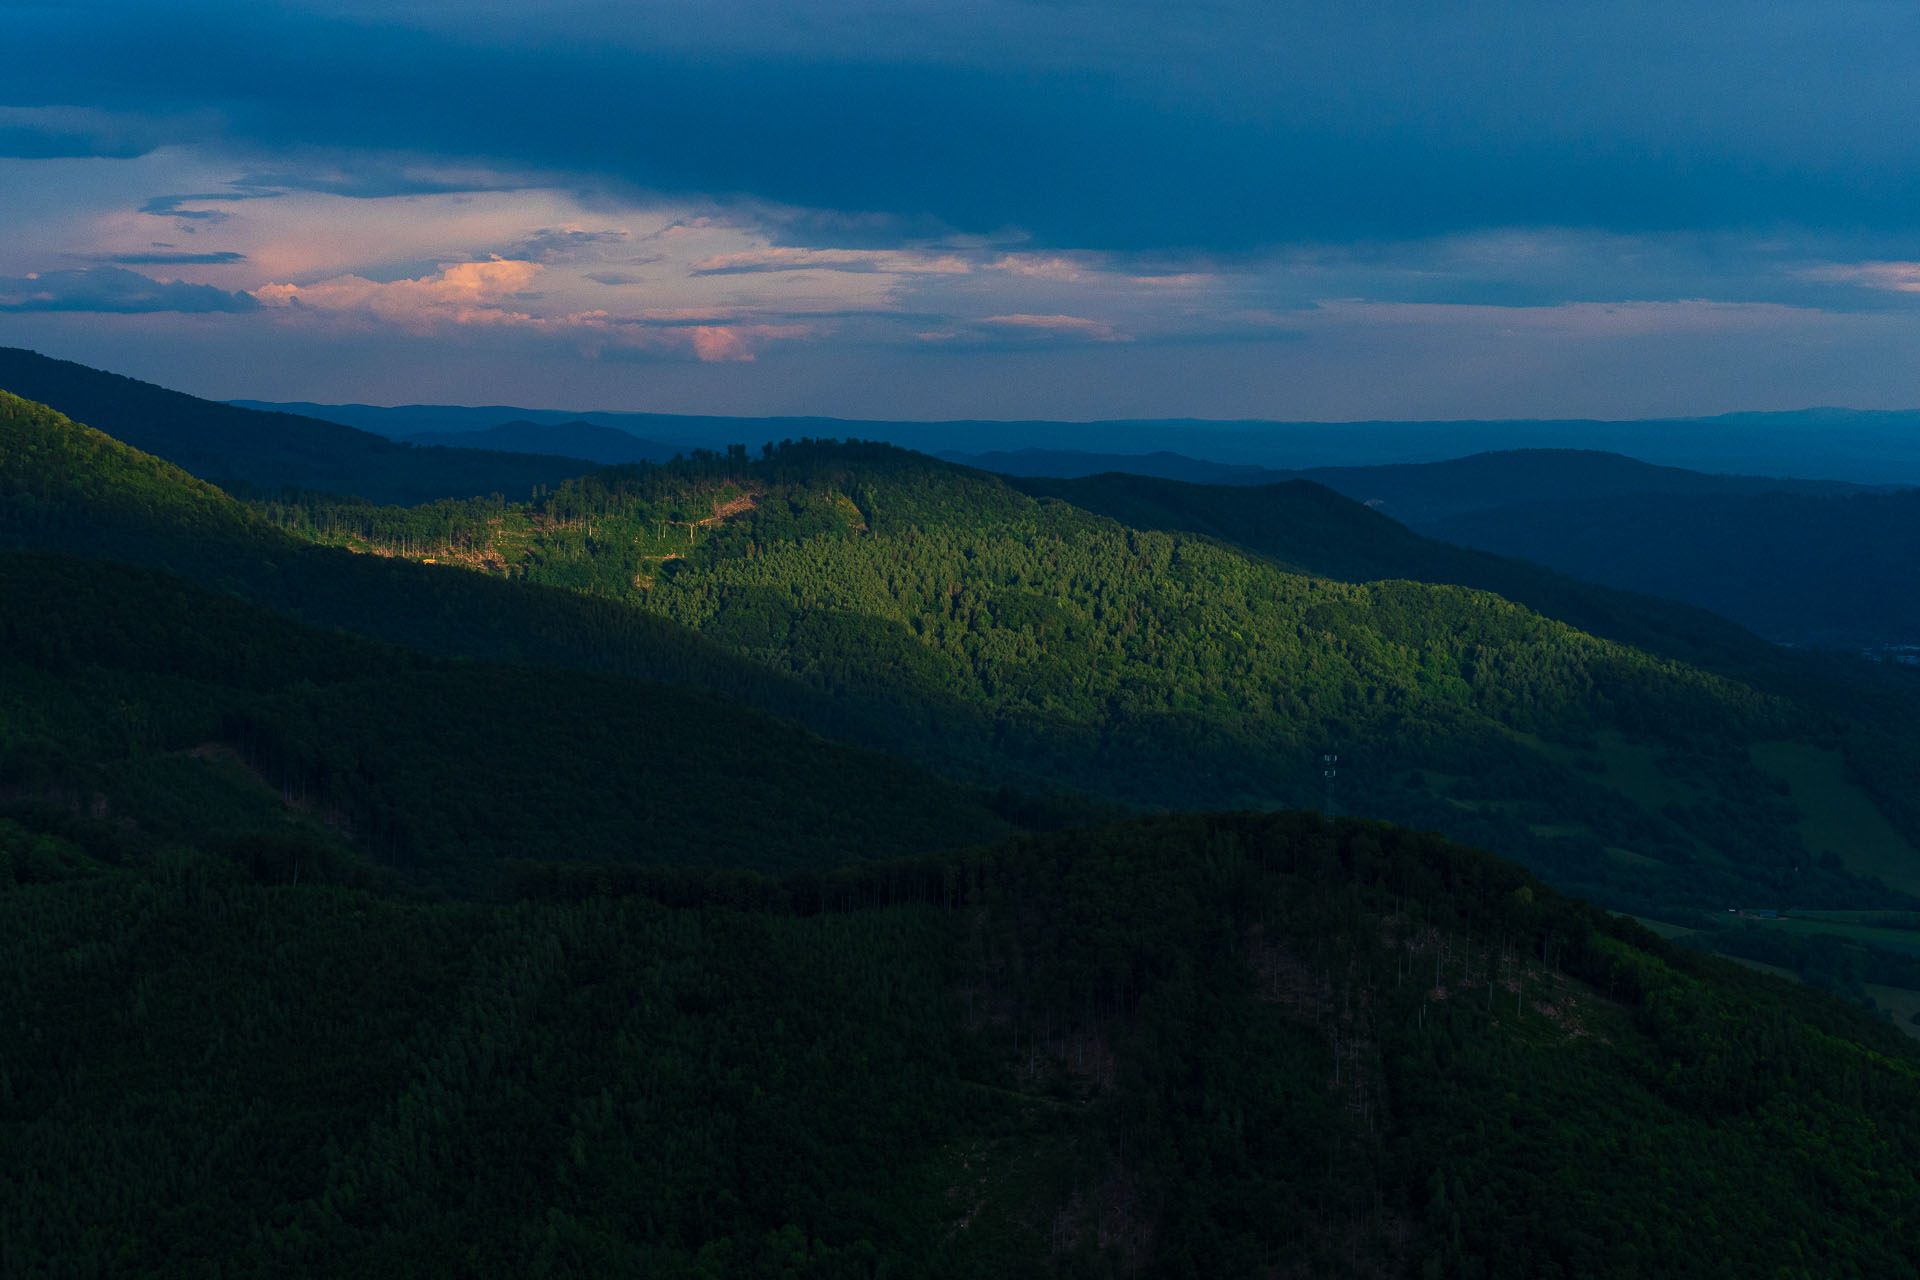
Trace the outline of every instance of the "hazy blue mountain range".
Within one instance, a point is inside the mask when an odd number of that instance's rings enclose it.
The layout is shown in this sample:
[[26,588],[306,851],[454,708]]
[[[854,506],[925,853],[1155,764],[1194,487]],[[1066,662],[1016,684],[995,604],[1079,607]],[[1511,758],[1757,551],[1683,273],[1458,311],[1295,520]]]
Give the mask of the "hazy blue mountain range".
[[1278,470],[1205,461],[1165,452],[1143,455],[1091,454],[1036,450],[975,455],[945,454],[951,460],[1013,476],[1075,478],[1113,472],[1217,485],[1256,485],[1302,479],[1321,484],[1415,528],[1464,512],[1525,503],[1556,503],[1632,495],[1759,494],[1780,492],[1828,496],[1873,491],[1876,487],[1829,480],[1714,474],[1651,464],[1610,452],[1578,449],[1518,449],[1470,455],[1438,462]]
[[243,492],[274,494],[289,487],[362,496],[379,501],[410,503],[499,492],[517,497],[593,468],[581,460],[467,449],[421,448],[330,421],[280,412],[264,412],[207,400],[16,348],[0,348],[0,387],[30,400],[62,406],[70,415],[222,487]]
[[505,406],[376,406],[238,401],[247,407],[300,413],[403,439],[425,431],[480,431],[515,419],[550,424],[577,420],[622,429],[641,437],[711,448],[803,437],[877,439],[937,455],[1039,450],[1124,455],[1170,452],[1229,465],[1284,470],[1440,461],[1475,453],[1528,449],[1567,449],[1615,452],[1656,464],[1714,473],[1792,476],[1867,484],[1920,484],[1920,411],[1883,412],[1823,409],[1683,419],[1352,422],[1213,421],[1182,419],[1073,422],[1038,420],[889,421],[804,417],[746,417],[539,409]]
[[[1246,485],[1296,478],[1312,479],[1419,530],[1502,554],[1524,556],[1584,579],[1704,606],[1782,642],[1873,649],[1917,643],[1920,608],[1906,549],[1915,544],[1908,502],[1838,480],[1707,474],[1592,450],[1529,449],[1480,454],[1438,462],[1283,471],[1162,452],[1140,455],[1027,450],[965,457],[1016,474],[1072,475],[1127,468],[1200,483]],[[682,451],[680,446],[634,437],[622,427],[550,413],[471,431],[440,431],[431,439],[578,449],[575,457],[410,446],[341,424],[222,405],[19,351],[0,358],[0,374],[85,418],[113,423],[150,450],[205,478],[268,493],[293,486],[401,503],[498,492],[513,498],[608,463],[655,459]],[[803,436],[835,422],[818,419],[700,419],[642,415],[648,421],[710,433],[725,425],[740,441],[780,433]],[[347,415],[392,431],[432,420],[451,427],[513,410],[429,407],[394,409],[350,407]],[[928,431],[943,424],[840,424]]]
[[1807,493],[1661,495],[1634,494],[1602,499],[1528,503],[1460,512],[1420,526],[1449,541],[1528,558],[1591,581],[1699,604],[1777,641],[1827,647],[1889,650],[1920,645],[1920,488],[1894,492],[1821,496]]
[[1137,457],[1036,453],[979,456],[973,462],[1033,480],[1085,477],[1101,470],[1244,486],[1310,479],[1437,539],[1533,561],[1587,581],[1693,604],[1714,611],[1777,642],[1873,650],[1920,644],[1920,491],[1793,478],[1716,475],[1648,464],[1614,454],[1566,450],[1516,450],[1430,463],[1275,472],[1233,468],[1161,454]]
[[1102,453],[1031,448],[977,453],[948,450],[936,454],[946,460],[1014,477],[1076,478],[1109,473],[1134,475],[1213,485],[1276,483],[1305,474],[1250,465],[1213,462],[1163,450],[1145,454]]
[[641,439],[625,431],[578,420],[547,425],[519,419],[479,431],[425,431],[406,438],[413,445],[505,451],[589,460],[603,465],[665,460],[690,451],[692,447]]

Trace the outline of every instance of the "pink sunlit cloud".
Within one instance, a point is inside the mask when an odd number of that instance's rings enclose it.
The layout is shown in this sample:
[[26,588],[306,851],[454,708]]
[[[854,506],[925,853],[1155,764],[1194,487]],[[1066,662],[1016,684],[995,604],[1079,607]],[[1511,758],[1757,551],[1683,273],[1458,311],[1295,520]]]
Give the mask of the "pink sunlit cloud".
[[747,314],[737,309],[661,308],[623,317],[599,308],[543,314],[502,305],[509,301],[538,301],[526,292],[547,268],[536,262],[498,258],[447,265],[433,275],[383,283],[350,274],[306,285],[273,283],[253,291],[264,306],[298,314],[329,315],[366,323],[390,325],[419,336],[463,328],[508,328],[575,339],[592,352],[611,346],[685,354],[708,364],[752,361],[761,343],[810,337],[814,329],[804,324],[734,323]]
[[1868,288],[1904,292],[1920,292],[1920,262],[1892,261],[1874,261],[1848,264],[1837,263],[1808,269],[1800,273],[1801,278],[1818,282],[1854,284]]

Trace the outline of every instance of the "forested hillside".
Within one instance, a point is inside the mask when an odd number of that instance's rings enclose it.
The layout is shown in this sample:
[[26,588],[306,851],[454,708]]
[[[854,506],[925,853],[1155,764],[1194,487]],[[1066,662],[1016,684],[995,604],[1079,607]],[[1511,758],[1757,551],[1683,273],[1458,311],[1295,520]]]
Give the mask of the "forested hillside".
[[339,424],[292,414],[254,410],[207,400],[16,348],[0,348],[0,388],[31,401],[53,405],[66,414],[230,491],[273,495],[288,487],[361,496],[375,501],[408,503],[498,493],[523,498],[537,485],[548,485],[592,469],[594,464],[574,459],[467,448],[417,447]]
[[[0,1083],[0,1265],[10,1274],[138,1274],[834,1276],[1170,1275],[1669,1276],[1677,1274],[1914,1275],[1919,1054],[1893,1032],[1815,993],[1667,946],[1486,856],[1391,828],[1296,815],[1156,819],[840,873],[723,880],[525,867],[499,904],[435,904],[252,875],[229,861],[187,854],[0,892],[0,1016],[35,1033],[12,1039]],[[70,843],[118,839],[85,827]]]
[[[990,782],[1064,786],[1115,799],[1177,808],[1327,804],[1443,830],[1525,860],[1560,883],[1635,908],[1785,899],[1864,905],[1897,900],[1852,879],[1838,850],[1806,846],[1782,797],[1789,783],[1757,762],[1755,746],[1797,739],[1838,751],[1832,718],[1738,681],[1581,632],[1476,589],[1401,581],[1343,582],[1400,554],[1388,539],[1344,551],[1340,532],[1367,514],[1311,486],[1245,492],[1324,538],[1308,566],[1110,504],[1118,522],[1066,501],[1041,501],[996,478],[882,446],[800,443],[751,461],[742,449],[669,467],[612,469],[516,506],[446,503],[406,511],[316,500],[262,508],[276,524],[319,541],[464,565],[500,577],[561,586],[676,620],[847,705],[877,708],[904,748],[945,773]],[[1712,619],[1651,605],[1612,619],[1618,630],[1651,648],[1669,632],[1699,646],[1759,644]],[[1482,557],[1481,582],[1579,600],[1578,588],[1519,566]],[[1322,754],[1341,756],[1332,796],[1326,792]],[[1233,532],[1225,502],[1201,532]],[[1455,554],[1424,543],[1430,564]]]
[[[143,849],[181,842],[241,851],[267,879],[327,878],[370,860],[421,889],[484,892],[502,859],[537,858],[777,869],[824,866],[990,838],[1011,829],[984,796],[936,779],[901,761],[817,738],[795,725],[707,694],[608,675],[443,660],[290,622],[261,608],[157,572],[14,550],[0,564],[0,791],[21,830],[64,831],[69,807],[124,826]],[[19,879],[39,878],[31,860],[14,868]]]
[[[1913,491],[1883,491],[1832,481],[1703,474],[1591,451],[1530,449],[1472,456],[1446,462],[1274,472],[1162,457],[1108,458],[1106,469],[1073,465],[1074,455],[981,458],[979,464],[1018,475],[1081,477],[1018,481],[1026,491],[1058,494],[1127,519],[1114,509],[1177,508],[1186,520],[1218,518],[1247,531],[1250,516],[1273,505],[1258,495],[1264,487],[1294,479],[1319,483],[1432,538],[1534,562],[1575,578],[1711,611],[1774,640],[1838,649],[1880,649],[1920,644],[1920,584],[1908,553],[1920,538],[1920,500]],[[1205,502],[1183,501],[1166,478],[1210,485]]]
[[[1019,480],[1016,486],[1036,496],[1056,496],[1138,528],[1186,531],[1218,538],[1296,571],[1359,583],[1391,577],[1486,590],[1581,630],[1732,679],[1749,687],[1793,702],[1814,715],[1854,784],[1870,795],[1874,806],[1893,816],[1910,846],[1920,827],[1920,795],[1912,785],[1920,770],[1920,666],[1778,646],[1698,606],[1582,581],[1523,558],[1500,556],[1427,537],[1314,484],[1298,481],[1275,486],[1222,487],[1112,474],[1077,480]],[[1920,873],[1920,856],[1902,855],[1912,873]],[[1768,593],[1752,583],[1755,600]]]
[[501,582],[393,557],[358,556],[291,538],[212,486],[50,409],[0,392],[0,538],[5,545],[117,560],[165,570],[321,626],[337,627],[415,649],[454,656],[599,670],[706,689],[847,736],[859,736],[858,710],[835,705],[796,681],[779,677],[670,621],[576,593]]
[[[1321,744],[1341,747],[1337,803],[1439,816],[1624,899],[1779,890],[1883,906],[1901,898],[1830,861],[1801,868],[1793,785],[1767,769],[1822,752],[1820,719],[1790,699],[1578,632],[1482,591],[1302,575],[1220,537],[1134,526],[885,447],[808,444],[607,473],[515,505],[497,500],[390,509],[317,498],[253,508],[47,408],[0,395],[0,1067],[0,1272],[36,1275],[1115,1276],[1913,1274],[1920,1052],[1886,1024],[1823,994],[1670,946],[1490,855],[1388,825],[1299,812],[1120,816],[1123,805],[1325,798]],[[768,706],[969,778],[1056,787],[982,791],[766,713]],[[1652,762],[1678,782],[1659,809],[1628,785]]]
[[1058,498],[1136,528],[1201,534],[1246,549],[1289,571],[1357,583],[1399,578],[1491,592],[1583,631],[1649,652],[1745,679],[1772,674],[1781,664],[1777,648],[1720,616],[1695,607],[1577,580],[1529,561],[1467,548],[1416,533],[1405,525],[1313,481],[1296,479],[1278,484],[1250,486],[1193,483],[1116,473],[1076,479],[1017,478],[1015,487],[1033,496]]

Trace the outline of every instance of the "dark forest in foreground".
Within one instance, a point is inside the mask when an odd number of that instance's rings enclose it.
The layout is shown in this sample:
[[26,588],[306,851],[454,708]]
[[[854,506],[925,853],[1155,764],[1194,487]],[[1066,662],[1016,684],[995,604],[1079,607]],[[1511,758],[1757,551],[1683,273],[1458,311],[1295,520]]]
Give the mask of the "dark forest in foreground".
[[183,853],[107,868],[97,830],[37,838],[62,845],[69,878],[1,892],[8,1021],[22,1027],[1,1082],[0,1263],[19,1273],[235,1274],[277,1267],[334,1275],[1247,1275],[1271,1273],[1498,1276],[1726,1274],[1729,1267],[1787,1274],[1912,1275],[1919,1057],[1897,1033],[1818,994],[1659,943],[1489,857],[1379,824],[1224,814],[1149,820],[925,858],[780,878],[518,864],[493,903],[455,903],[288,881],[289,868]]

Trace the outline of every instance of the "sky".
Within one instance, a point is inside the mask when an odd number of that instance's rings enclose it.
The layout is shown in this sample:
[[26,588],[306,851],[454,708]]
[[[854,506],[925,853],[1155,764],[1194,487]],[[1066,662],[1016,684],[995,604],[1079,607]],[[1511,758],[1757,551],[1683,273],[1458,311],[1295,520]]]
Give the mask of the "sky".
[[1083,0],[368,0],[0,3],[0,340],[217,398],[899,418],[1623,418],[1807,407],[1915,408],[1920,399],[1920,23],[1900,0],[1186,0],[1182,4]]

